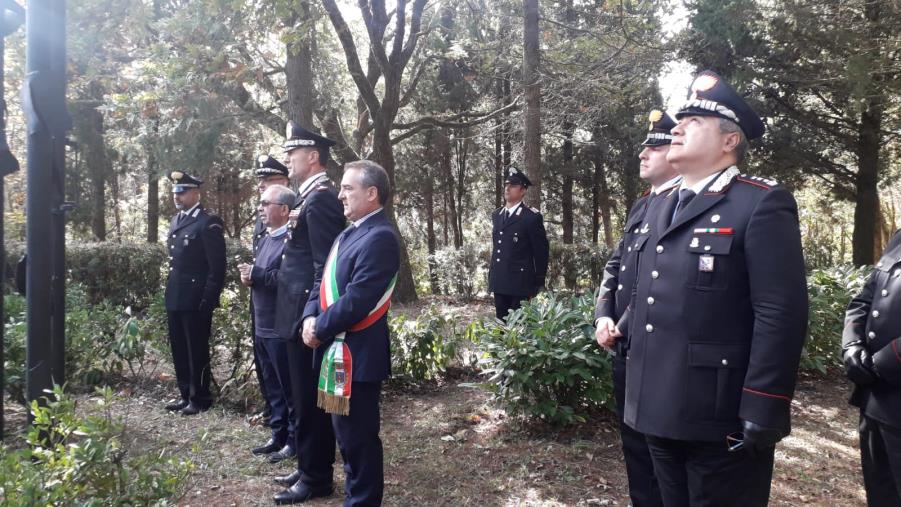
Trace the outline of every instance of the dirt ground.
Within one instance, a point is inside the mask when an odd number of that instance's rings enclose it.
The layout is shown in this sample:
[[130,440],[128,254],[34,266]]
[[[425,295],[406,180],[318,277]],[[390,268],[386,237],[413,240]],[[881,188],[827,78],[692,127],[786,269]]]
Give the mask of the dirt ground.
[[[628,505],[625,470],[614,416],[605,413],[576,428],[535,428],[511,419],[491,403],[490,394],[476,385],[481,380],[472,373],[456,373],[435,384],[411,389],[387,383],[382,402],[382,436],[385,452],[385,506],[541,506]],[[271,481],[274,476],[291,472],[293,464],[271,464],[248,451],[268,439],[268,430],[246,414],[220,405],[196,417],[185,417],[168,413],[161,406],[176,392],[171,372],[164,362],[148,376],[120,388],[116,411],[126,422],[125,443],[131,454],[170,452],[191,460],[195,467],[180,506],[239,506],[272,505],[271,496],[281,489]],[[793,403],[793,433],[777,447],[771,505],[821,505],[843,506],[865,505],[857,442],[857,412],[845,403],[851,387],[837,371],[827,376],[802,374]],[[336,458],[336,494],[309,503],[314,506],[341,505],[343,476],[339,454]],[[491,312],[486,304],[456,305],[455,316],[463,321]],[[24,424],[24,408],[8,402],[6,415],[8,431]],[[92,395],[78,395],[81,410],[92,410]],[[399,308],[399,313],[417,313],[421,308]]]
[[[382,437],[384,441],[386,474],[385,506],[441,505],[542,506],[628,505],[625,472],[614,419],[606,414],[576,429],[529,428],[509,419],[491,403],[488,393],[473,385],[474,378],[460,377],[413,391],[387,386],[382,405]],[[248,449],[267,440],[267,430],[237,412],[219,406],[197,417],[184,417],[167,413],[160,406],[173,387],[165,380],[145,383],[141,390],[124,389],[116,408],[127,424],[126,441],[131,453],[157,453],[164,449],[190,459],[196,467],[180,506],[272,505],[271,496],[280,489],[270,481],[274,475],[291,472],[290,464],[274,465],[251,455]],[[859,468],[855,411],[846,405],[847,383],[836,376],[802,376],[793,405],[794,432],[778,446],[771,505],[864,505],[865,500]],[[336,470],[337,491],[332,497],[313,501],[310,505],[340,505],[342,474],[338,455]],[[81,407],[89,411],[92,402],[87,394],[80,399]],[[22,419],[15,409],[8,423]]]

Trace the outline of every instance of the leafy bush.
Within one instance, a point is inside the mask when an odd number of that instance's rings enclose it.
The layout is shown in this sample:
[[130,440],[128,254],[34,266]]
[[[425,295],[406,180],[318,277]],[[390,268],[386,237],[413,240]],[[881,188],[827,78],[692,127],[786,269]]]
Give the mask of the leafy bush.
[[44,408],[35,403],[31,406],[34,422],[27,435],[28,448],[14,452],[0,445],[0,495],[5,506],[55,505],[165,505],[176,500],[192,467],[191,463],[160,453],[147,453],[132,458],[122,444],[123,425],[112,417],[111,405],[113,398],[111,389],[98,390],[100,415],[76,416],[76,402],[57,387]]
[[443,371],[456,358],[457,348],[451,322],[440,314],[435,307],[431,306],[414,320],[409,320],[402,315],[392,318],[390,322],[392,341],[392,366],[394,374],[403,376],[414,381],[430,380]]
[[471,301],[480,290],[487,290],[487,265],[488,253],[487,249],[481,249],[471,242],[464,244],[463,248],[447,247],[438,250],[429,260],[443,293],[451,295],[456,295],[467,301]]
[[594,340],[593,298],[590,294],[566,299],[559,298],[551,293],[543,293],[509,315],[506,323],[498,322],[487,324],[482,339],[484,372],[490,376],[489,383],[497,398],[512,413],[556,423],[584,422],[590,411],[608,405],[612,399],[611,363],[607,354],[601,350]]
[[872,271],[872,267],[857,267],[846,265],[830,268],[812,270],[808,277],[808,291],[810,307],[808,335],[799,367],[806,370],[816,370],[825,374],[827,367],[841,364],[841,340],[845,312],[851,299],[860,293],[867,278]]
[[[67,288],[66,308],[66,367],[67,383],[74,388],[94,386],[122,374],[126,367],[132,375],[143,370],[146,353],[146,345],[158,339],[159,319],[148,319],[149,311],[142,315],[135,314],[130,308],[120,308],[107,301],[91,304],[86,290],[81,284],[70,283]],[[4,338],[5,349],[6,389],[12,398],[24,402],[26,347],[27,328],[24,298],[10,294],[4,298],[6,319]]]
[[552,241],[550,245],[550,257],[548,271],[547,285],[549,289],[556,289],[565,288],[571,291],[582,289],[594,290],[600,283],[605,265],[611,253],[605,246],[587,242],[568,244]]

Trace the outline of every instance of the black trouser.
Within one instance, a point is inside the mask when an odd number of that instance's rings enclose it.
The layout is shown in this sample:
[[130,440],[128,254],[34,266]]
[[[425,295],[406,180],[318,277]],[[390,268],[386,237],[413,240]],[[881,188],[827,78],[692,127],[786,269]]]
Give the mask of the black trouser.
[[213,403],[210,391],[211,378],[209,341],[212,317],[212,311],[168,311],[169,338],[178,387],[183,400],[189,401],[200,408],[208,408]]
[[654,472],[653,463],[644,434],[633,429],[623,421],[623,409],[625,401],[626,369],[627,364],[623,344],[618,342],[616,349],[616,354],[613,359],[613,380],[617,414],[619,420],[620,434],[628,479],[630,499],[634,507],[657,506],[663,505],[660,490]]
[[737,506],[747,507],[766,506],[768,502],[773,469],[775,448],[761,452],[753,459],[746,451],[728,452],[726,440],[713,442],[676,440],[646,435],[664,505],[668,507],[697,506],[722,507]]
[[287,340],[287,347],[292,391],[296,416],[295,429],[295,444],[297,452],[298,469],[301,473],[301,481],[315,488],[333,485],[333,467],[335,460],[335,437],[329,415],[317,406],[317,399],[319,364],[315,362],[314,350],[302,344],[299,337]]
[[530,299],[525,295],[513,295],[494,293],[495,306],[496,310],[496,316],[498,319],[505,320],[508,313],[521,307],[522,301]]
[[296,417],[292,394],[289,361],[286,341],[279,338],[267,338],[255,337],[255,350],[259,359],[262,380],[261,390],[264,397],[268,397],[267,403],[271,410],[269,424],[272,431],[272,439],[281,445],[289,444],[293,447],[295,443],[295,431]]
[[271,414],[271,408],[269,401],[263,376],[262,366],[259,361],[257,345],[255,334],[256,330],[255,319],[255,312],[252,298],[251,296],[249,305],[250,311],[250,320],[251,324],[250,328],[253,333],[252,343],[254,367],[264,404],[263,416],[268,419]]
[[859,427],[862,467],[867,498],[867,502],[870,507],[894,507],[901,506],[901,429],[887,425],[861,414]]
[[372,506],[381,505],[384,486],[383,459],[383,447],[379,436],[380,424],[380,413],[379,408],[381,388],[381,382],[361,382],[353,381],[349,416],[331,415],[332,422],[344,463],[345,480],[345,507]]

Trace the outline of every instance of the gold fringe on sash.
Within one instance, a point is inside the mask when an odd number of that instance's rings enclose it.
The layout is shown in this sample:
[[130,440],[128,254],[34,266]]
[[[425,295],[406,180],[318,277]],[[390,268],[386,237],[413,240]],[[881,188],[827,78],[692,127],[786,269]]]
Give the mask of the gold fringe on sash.
[[348,416],[350,409],[350,399],[351,398],[328,393],[327,393],[319,389],[317,399],[317,406],[328,413]]

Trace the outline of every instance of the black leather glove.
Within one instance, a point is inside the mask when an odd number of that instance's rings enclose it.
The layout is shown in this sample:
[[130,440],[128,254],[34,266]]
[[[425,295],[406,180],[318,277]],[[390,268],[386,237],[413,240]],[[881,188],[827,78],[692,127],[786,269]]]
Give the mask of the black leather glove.
[[867,349],[863,344],[855,344],[850,346],[843,351],[843,361],[846,375],[851,381],[860,386],[865,386],[874,382],[876,378],[873,366],[873,360],[871,355]]
[[753,458],[765,451],[774,448],[776,443],[780,441],[785,435],[784,430],[761,426],[751,421],[746,420],[742,420],[742,431],[744,435],[744,440],[743,449]]

